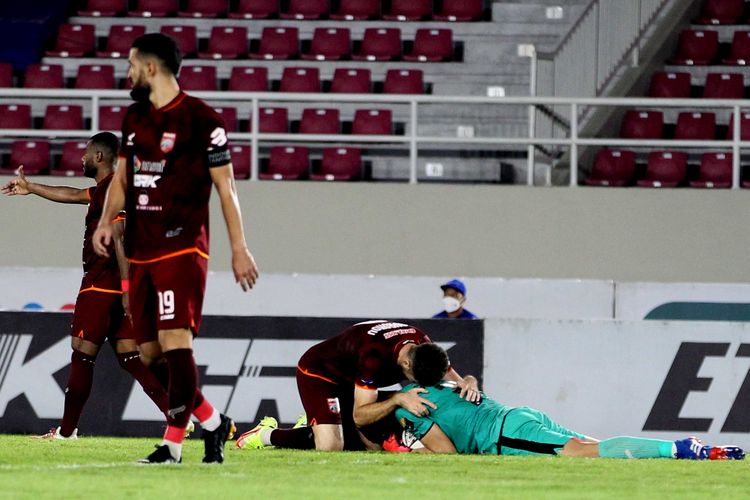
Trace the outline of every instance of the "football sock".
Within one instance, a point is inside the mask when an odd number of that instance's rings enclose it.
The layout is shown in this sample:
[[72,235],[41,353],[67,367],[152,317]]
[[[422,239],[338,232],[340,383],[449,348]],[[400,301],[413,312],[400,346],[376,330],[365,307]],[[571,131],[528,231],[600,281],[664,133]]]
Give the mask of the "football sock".
[[126,371],[140,384],[144,391],[160,410],[160,411],[166,415],[169,408],[168,403],[168,396],[166,391],[152,371],[141,362],[138,351],[130,351],[132,352],[116,353],[120,366]]
[[315,449],[314,435],[311,427],[306,426],[294,429],[264,429],[261,433],[260,438],[263,445],[271,445],[283,448],[304,449]]
[[168,393],[169,405],[167,420],[169,426],[184,430],[187,426],[193,407],[197,387],[198,375],[192,349],[174,349],[164,353],[169,369],[169,389]]
[[198,419],[203,429],[209,431],[213,431],[217,429],[221,423],[220,414],[203,396],[200,390],[196,390],[195,402],[194,403],[195,407],[192,414]]
[[599,443],[599,453],[600,457],[609,458],[674,458],[674,442],[661,440],[623,436],[619,436],[604,440]]
[[89,356],[79,351],[73,350],[71,357],[71,366],[65,393],[64,413],[60,427],[60,434],[64,437],[69,437],[77,426],[84,406],[90,394],[93,378],[93,374],[95,362],[95,356]]
[[167,391],[169,386],[169,370],[168,365],[165,359],[161,359],[149,365],[149,368],[152,372],[165,391]]

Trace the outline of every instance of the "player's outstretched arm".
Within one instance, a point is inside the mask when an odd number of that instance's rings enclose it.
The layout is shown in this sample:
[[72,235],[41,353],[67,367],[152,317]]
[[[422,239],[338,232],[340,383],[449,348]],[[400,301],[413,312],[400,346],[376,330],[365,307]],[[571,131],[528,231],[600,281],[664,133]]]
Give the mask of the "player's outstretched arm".
[[90,201],[88,193],[88,189],[83,189],[65,186],[52,186],[30,182],[25,176],[22,164],[17,170],[17,177],[5,184],[2,188],[2,193],[9,196],[34,194],[46,199],[56,202],[86,204]]
[[222,210],[228,233],[232,252],[232,266],[236,282],[238,282],[244,291],[251,289],[254,285],[258,277],[258,269],[253,257],[247,246],[244,233],[241,212],[234,182],[232,163],[223,166],[211,168],[210,173],[220,199]]
[[113,231],[112,222],[116,217],[125,207],[125,196],[127,179],[126,176],[126,162],[124,158],[120,158],[118,162],[118,167],[108,188],[106,196],[102,215],[96,230],[93,236],[92,241],[96,253],[102,256],[108,256],[108,246],[112,240],[113,236]]
[[463,378],[451,367],[446,374],[444,379],[454,381],[460,389],[460,397],[464,398],[469,401],[476,402],[480,400],[481,394],[478,384],[478,380],[472,375],[467,375]]

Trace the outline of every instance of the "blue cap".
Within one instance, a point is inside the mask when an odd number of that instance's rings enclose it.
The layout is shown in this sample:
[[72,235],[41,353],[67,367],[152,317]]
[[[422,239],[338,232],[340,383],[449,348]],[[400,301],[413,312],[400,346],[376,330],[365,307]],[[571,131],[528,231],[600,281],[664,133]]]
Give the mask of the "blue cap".
[[462,295],[466,295],[466,287],[462,281],[458,279],[454,279],[444,284],[440,287],[444,292],[446,288],[451,288],[456,290],[462,294]]

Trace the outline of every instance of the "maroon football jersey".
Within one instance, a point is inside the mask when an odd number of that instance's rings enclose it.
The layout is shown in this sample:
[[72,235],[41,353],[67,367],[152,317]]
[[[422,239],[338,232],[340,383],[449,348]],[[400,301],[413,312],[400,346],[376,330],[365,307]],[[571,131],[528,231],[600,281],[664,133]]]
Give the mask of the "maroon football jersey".
[[299,368],[305,373],[324,378],[338,384],[354,384],[363,388],[374,389],[390,386],[404,380],[405,376],[397,363],[398,354],[403,346],[408,343],[422,344],[431,341],[424,332],[408,324],[378,320],[355,324],[338,335],[311,347],[300,359]]
[[201,100],[180,92],[172,102],[157,110],[149,103],[136,103],[130,106],[123,122],[123,141],[122,154],[127,160],[127,181],[126,210],[128,214],[125,242],[127,256],[135,262],[150,261],[195,250],[207,257],[209,245],[209,200],[212,184],[209,168],[229,164],[230,157],[224,124],[220,116]]
[[90,201],[85,220],[85,228],[82,255],[82,259],[84,274],[80,289],[95,288],[109,290],[120,290],[120,273],[112,243],[108,257],[101,257],[93,250],[92,238],[102,214],[107,190],[114,175],[112,173],[87,190]]

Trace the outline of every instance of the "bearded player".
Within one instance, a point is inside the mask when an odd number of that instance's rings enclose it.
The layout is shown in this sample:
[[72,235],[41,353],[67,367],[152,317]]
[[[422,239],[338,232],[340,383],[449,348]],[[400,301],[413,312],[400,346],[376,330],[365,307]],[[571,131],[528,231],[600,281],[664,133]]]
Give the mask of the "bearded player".
[[147,363],[157,362],[163,355],[168,372],[169,407],[166,430],[161,445],[143,463],[173,463],[181,461],[184,432],[192,412],[201,423],[205,448],[204,463],[221,463],[224,459],[224,443],[234,431],[234,422],[210,405],[198,388],[198,374],[193,352],[193,337],[199,332],[207,271],[209,244],[208,216],[211,187],[215,186],[220,200],[232,251],[232,266],[236,280],[245,291],[254,285],[258,275],[257,267],[246,245],[225,128],[221,117],[204,102],[182,92],[176,79],[182,58],[174,40],[164,34],[150,33],[135,39],[129,54],[129,76],[133,87],[131,95],[136,102],[129,107],[123,122],[119,167],[109,188],[102,218],[94,237],[95,250],[104,256],[114,231],[109,219],[125,207],[128,214],[125,236],[125,248],[130,264],[130,309],[142,356]]

